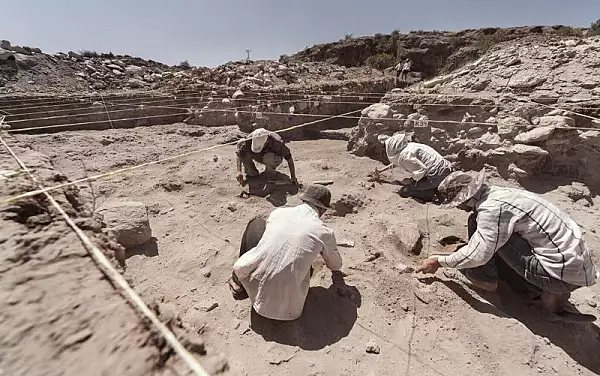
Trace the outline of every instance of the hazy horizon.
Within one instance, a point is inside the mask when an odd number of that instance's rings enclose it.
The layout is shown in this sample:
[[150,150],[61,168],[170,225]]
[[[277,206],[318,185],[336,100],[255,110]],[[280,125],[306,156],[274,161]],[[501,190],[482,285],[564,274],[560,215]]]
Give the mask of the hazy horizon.
[[17,45],[37,47],[48,53],[88,50],[138,56],[172,65],[187,60],[193,65],[213,67],[230,61],[243,59],[247,48],[252,50],[251,59],[278,59],[281,54],[292,54],[308,46],[339,40],[349,33],[357,37],[382,33],[387,34],[396,29],[404,33],[414,30],[442,30],[453,31],[486,27],[504,27],[550,25],[565,25],[577,27],[587,27],[600,16],[600,0],[452,0],[423,0],[419,1],[381,0],[362,2],[355,0],[308,0],[288,3],[272,0],[243,1],[227,0],[213,1],[173,0],[167,5],[157,0],[90,0],[86,1],[68,0],[21,0],[3,4],[5,17],[0,24],[0,39],[6,39]]

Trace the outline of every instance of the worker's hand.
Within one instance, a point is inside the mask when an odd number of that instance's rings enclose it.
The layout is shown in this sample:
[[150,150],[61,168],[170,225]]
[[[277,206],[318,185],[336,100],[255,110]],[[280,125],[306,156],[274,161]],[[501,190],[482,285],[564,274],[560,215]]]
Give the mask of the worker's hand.
[[439,262],[437,257],[433,257],[423,260],[423,261],[420,267],[417,268],[416,271],[418,273],[420,272],[424,274],[434,274],[438,269],[441,266]]
[[238,172],[236,178],[236,179],[241,186],[245,185],[244,184],[244,176],[242,172]]
[[302,184],[300,183],[296,177],[292,177],[291,180],[292,184],[293,184],[299,188],[302,188]]
[[375,167],[374,171],[368,174],[368,177],[370,177],[374,179],[380,179],[380,176],[381,172],[376,168]]
[[401,181],[400,184],[404,186],[412,184],[415,182],[413,178],[412,177],[410,178],[406,178]]

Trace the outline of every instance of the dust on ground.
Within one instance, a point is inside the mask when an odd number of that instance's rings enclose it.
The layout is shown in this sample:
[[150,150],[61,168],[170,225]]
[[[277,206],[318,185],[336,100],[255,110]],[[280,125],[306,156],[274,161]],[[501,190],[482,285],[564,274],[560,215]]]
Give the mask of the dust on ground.
[[[145,301],[158,300],[174,304],[185,328],[204,337],[209,352],[226,354],[231,370],[250,375],[306,374],[311,375],[448,375],[563,374],[590,375],[600,373],[598,324],[579,326],[544,322],[522,299],[503,286],[499,295],[480,295],[444,278],[440,271],[436,276],[417,279],[412,273],[402,273],[407,265],[417,265],[419,260],[442,249],[437,240],[450,234],[466,238],[466,213],[445,210],[398,197],[396,184],[370,182],[366,176],[379,163],[347,153],[344,141],[320,140],[290,142],[300,180],[306,185],[317,180],[334,180],[330,187],[334,201],[345,195],[362,204],[342,216],[328,213],[323,220],[336,231],[337,240],[355,241],[355,247],[341,249],[344,260],[345,286],[332,285],[330,272],[318,263],[302,318],[294,322],[273,325],[251,314],[249,301],[233,301],[226,283],[247,221],[274,208],[268,197],[239,198],[242,189],[234,179],[234,146],[228,146],[160,165],[156,165],[93,182],[93,196],[88,185],[79,187],[89,203],[99,207],[109,200],[135,200],[148,204],[155,241],[128,254],[126,275]],[[72,179],[140,163],[236,139],[236,127],[202,128],[207,132],[189,132],[190,126],[178,124],[122,130],[93,131],[17,137],[51,158],[56,168]],[[574,202],[556,188],[556,181],[540,181],[535,189],[568,212],[581,225],[591,250],[597,249],[600,242],[596,232],[599,199],[590,208]],[[600,287],[578,289],[571,300],[582,312],[600,315],[595,305],[600,296]],[[423,233],[420,255],[408,251],[414,231]],[[288,205],[299,203],[298,197],[282,195]],[[501,185],[513,184],[492,177],[492,182]],[[396,171],[393,178],[401,180],[404,176]]]

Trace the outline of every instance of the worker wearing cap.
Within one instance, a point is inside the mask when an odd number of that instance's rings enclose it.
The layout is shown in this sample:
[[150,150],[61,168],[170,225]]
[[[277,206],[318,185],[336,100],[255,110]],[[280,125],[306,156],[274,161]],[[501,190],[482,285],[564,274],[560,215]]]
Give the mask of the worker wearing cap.
[[326,187],[318,185],[310,185],[301,197],[303,203],[295,207],[279,208],[272,211],[267,220],[257,218],[250,221],[243,236],[240,251],[240,258],[235,262],[229,285],[234,298],[240,300],[249,296],[256,313],[270,319],[286,321],[295,320],[301,316],[309,287],[312,263],[321,255],[330,271],[338,271],[342,266],[342,259],[337,249],[334,232],[323,223],[320,218],[330,206],[331,194]]
[[383,135],[379,135],[379,140],[385,144],[386,154],[391,164],[381,169],[376,169],[374,174],[378,175],[382,172],[394,167],[400,167],[410,173],[410,182],[402,187],[399,194],[404,197],[413,197],[428,202],[434,199],[438,185],[453,171],[452,164],[441,156],[436,150],[427,145],[414,142],[410,142],[409,136],[404,133],[398,133],[391,137]]
[[595,284],[598,274],[579,227],[567,214],[548,201],[528,191],[487,185],[484,181],[484,170],[478,173],[453,172],[439,185],[439,193],[444,199],[443,207],[453,207],[472,212],[468,222],[469,243],[449,256],[433,257],[425,260],[418,271],[433,273],[441,266],[460,270],[461,274],[449,272],[448,276],[454,277],[470,285],[483,290],[495,291],[498,283],[498,273],[496,263],[498,257],[539,292],[539,298],[544,307],[556,317],[565,314],[565,307],[571,292],[578,288]]
[[277,167],[281,164],[283,159],[287,161],[289,168],[292,182],[297,185],[298,183],[296,176],[294,163],[290,149],[285,144],[282,138],[276,133],[267,130],[263,128],[258,128],[249,135],[248,139],[242,140],[237,144],[236,157],[237,155],[237,174],[236,178],[242,186],[245,180],[242,171],[242,164],[244,167],[245,173],[247,177],[255,177],[260,175],[254,161],[265,164],[265,174],[268,178],[273,176]]

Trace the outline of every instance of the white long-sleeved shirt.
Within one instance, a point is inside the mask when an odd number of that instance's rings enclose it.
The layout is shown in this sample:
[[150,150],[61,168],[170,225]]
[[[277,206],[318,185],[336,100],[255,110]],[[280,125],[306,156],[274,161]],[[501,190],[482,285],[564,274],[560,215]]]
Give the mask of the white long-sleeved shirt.
[[321,254],[327,267],[332,270],[339,270],[342,266],[342,258],[338,251],[334,232],[321,221],[315,208],[306,203],[295,207],[275,209],[267,220],[265,232],[257,246],[241,256],[234,265],[234,272],[246,290],[257,313],[268,318],[287,321],[297,319],[301,315],[310,285],[309,271],[312,263]]
[[488,262],[497,250],[505,244],[513,233],[517,233],[531,245],[533,254],[548,273],[553,277],[576,286],[592,286],[598,277],[598,273],[583,239],[579,226],[565,213],[548,201],[530,192],[514,189],[491,186],[486,187],[476,206],[477,214],[477,230],[466,245],[452,255],[439,257],[438,260],[442,266],[462,269],[478,267]]
[[452,168],[451,163],[443,158],[436,150],[429,146],[424,144],[409,142],[405,148],[394,158],[390,162],[396,166],[403,168],[412,175],[411,177],[416,181],[418,181],[432,173],[448,168]]

